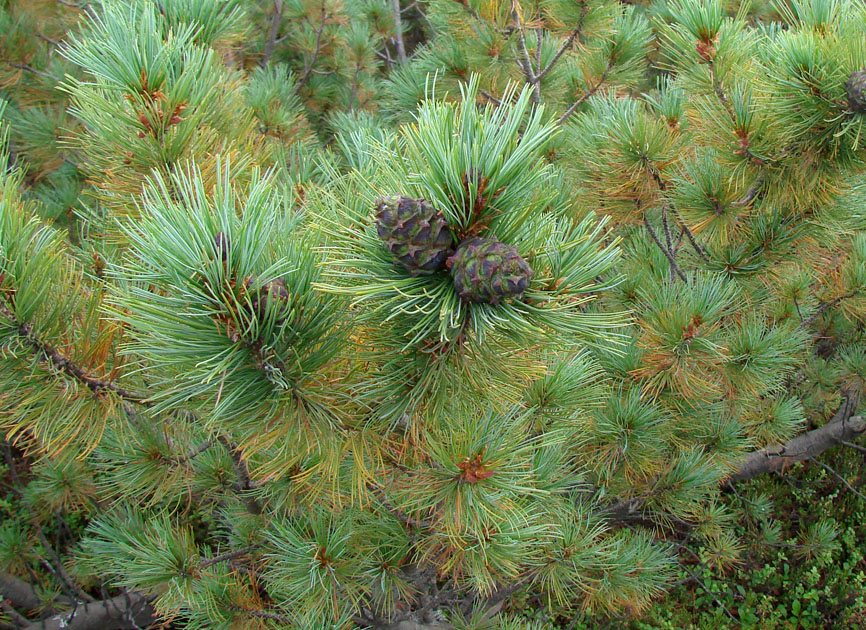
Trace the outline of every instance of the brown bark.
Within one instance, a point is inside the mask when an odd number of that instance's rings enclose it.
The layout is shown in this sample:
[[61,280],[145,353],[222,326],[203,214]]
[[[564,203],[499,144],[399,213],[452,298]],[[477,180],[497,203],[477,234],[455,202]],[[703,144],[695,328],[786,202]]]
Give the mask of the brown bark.
[[146,628],[156,621],[155,612],[144,595],[137,593],[129,593],[100,601],[79,603],[77,608],[57,614],[47,619],[33,622],[23,630],[129,630],[136,628]]
[[798,462],[807,460],[816,456],[828,449],[866,433],[866,417],[852,415],[857,403],[856,398],[846,397],[845,401],[834,416],[826,425],[807,432],[782,445],[769,447],[752,453],[745,458],[737,471],[729,477],[731,481],[744,481],[762,474],[779,470]]
[[9,601],[13,607],[19,610],[28,611],[34,611],[40,608],[41,602],[35,590],[28,582],[7,574],[0,573],[0,595],[4,599]]

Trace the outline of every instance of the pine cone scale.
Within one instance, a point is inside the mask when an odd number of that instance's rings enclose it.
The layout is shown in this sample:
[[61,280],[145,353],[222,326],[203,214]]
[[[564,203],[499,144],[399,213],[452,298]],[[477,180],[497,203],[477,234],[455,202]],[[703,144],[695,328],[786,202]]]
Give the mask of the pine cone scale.
[[848,105],[851,110],[858,113],[866,113],[866,67],[852,73],[845,85],[848,99]]
[[377,205],[376,224],[377,232],[385,247],[394,257],[413,276],[431,274],[443,268],[445,261],[453,250],[453,235],[441,212],[435,209],[428,200],[403,197],[391,197],[380,200]]
[[534,272],[519,254],[516,248],[490,238],[475,237],[462,242],[446,263],[450,268],[455,290],[464,301],[497,305],[502,301],[512,298],[519,299],[525,291]]

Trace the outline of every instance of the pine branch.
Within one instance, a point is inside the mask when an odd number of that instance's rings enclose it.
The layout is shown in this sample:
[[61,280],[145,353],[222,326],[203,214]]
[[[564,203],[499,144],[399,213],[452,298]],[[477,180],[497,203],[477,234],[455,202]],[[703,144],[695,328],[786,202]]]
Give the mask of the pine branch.
[[276,621],[285,624],[293,624],[293,620],[286,616],[241,606],[235,605],[234,604],[229,606],[235,610],[244,612],[254,617]]
[[33,74],[50,80],[55,82],[58,80],[51,75],[43,71],[36,69],[31,66],[27,64],[9,61],[5,61],[8,65],[17,69],[24,70]]
[[391,0],[391,3],[395,26],[395,45],[397,50],[398,58],[401,64],[407,61],[405,46],[402,31],[402,12],[400,6],[400,0]]
[[54,368],[71,376],[92,390],[94,394],[98,394],[105,390],[113,392],[123,399],[147,406],[151,404],[141,395],[137,394],[118,386],[115,382],[91,376],[83,369],[48,344],[40,341],[33,331],[31,324],[25,323],[19,326],[18,334],[29,342],[38,355],[42,357],[43,361],[51,364]]
[[866,502],[866,496],[857,490],[843,477],[831,467],[823,463],[812,457],[809,457],[808,460],[820,466],[830,473],[845,485],[847,489]]
[[254,497],[247,494],[253,487],[248,468],[237,445],[224,436],[220,435],[217,439],[223,444],[228,451],[234,464],[237,478],[235,488],[239,493],[246,494],[242,499],[249,513],[254,514],[261,514],[263,509],[259,501]]
[[200,570],[211,566],[217,563],[241,557],[262,546],[259,544],[253,544],[238,550],[227,552],[203,561],[198,565]]
[[643,216],[643,222],[652,239],[655,243],[668,259],[673,269],[679,278],[684,282],[688,282],[688,279],[679,267],[672,252],[665,247],[652,226],[649,221],[647,214],[644,211]]
[[0,608],[6,615],[10,617],[13,623],[20,628],[26,628],[30,623],[30,621],[22,615],[10,604],[6,602],[5,594],[0,593]]
[[[112,381],[91,376],[83,369],[48,344],[40,341],[34,332],[30,322],[18,323],[18,335],[26,340],[36,352],[41,361],[48,363],[58,370],[66,373],[85,385],[98,395],[104,390],[112,391],[122,399],[147,406],[151,405],[144,397],[122,388]],[[0,314],[5,316],[17,323],[17,319],[13,310],[0,302]]]
[[[708,594],[723,611],[726,615],[736,623],[739,623],[739,619],[732,614],[731,612],[719,598],[717,593],[709,589],[698,576],[697,571],[691,576],[704,592]],[[700,557],[693,551],[686,546],[678,543],[678,548],[686,551],[696,558],[700,562]]]
[[840,296],[822,304],[811,316],[802,321],[798,328],[799,329],[807,327],[819,317],[822,313],[838,304],[844,300],[853,297],[858,294],[857,290],[845,295]]
[[667,206],[663,204],[662,209],[662,219],[663,229],[665,237],[665,244],[667,249],[673,253],[673,244],[669,224],[667,217]]
[[761,191],[765,181],[765,173],[762,171],[758,176],[753,184],[746,192],[743,198],[730,204],[735,207],[742,207],[747,205],[753,201]]
[[[735,130],[737,130],[738,126],[736,114],[726,94],[716,71],[714,62],[711,58],[708,62],[713,91],[730,118]],[[741,151],[743,156],[749,159],[752,163],[762,167],[766,166],[766,162],[756,156],[749,150],[748,145],[741,142]]]
[[172,460],[178,464],[182,464],[187,462],[195,458],[199,455],[204,452],[214,444],[215,439],[211,438],[206,441],[197,447],[197,448],[186,455]]
[[498,98],[494,96],[486,90],[480,89],[479,92],[481,94],[486,98],[498,106],[502,106],[502,101]]
[[[709,262],[709,258],[704,250],[699,244],[684,220],[679,213],[675,206],[663,202],[663,222],[667,231],[666,211],[667,213],[668,206],[676,219],[681,230],[686,236],[693,248],[704,261]],[[667,186],[657,168],[653,167],[644,155],[644,161],[647,163],[648,169],[662,195],[666,194]],[[668,249],[674,251],[671,247],[670,235],[666,233],[667,239]]]
[[91,19],[97,19],[97,14],[93,9],[90,2],[87,2],[80,4],[75,3],[68,0],[57,0],[58,3],[64,6],[84,11]]
[[729,477],[734,481],[743,481],[768,472],[778,471],[794,463],[811,459],[828,449],[866,433],[866,416],[852,416],[857,404],[857,396],[847,394],[844,402],[831,420],[825,425],[805,433],[780,446],[770,447],[752,453],[745,458],[735,473]]
[[326,8],[323,1],[321,9],[321,20],[317,31],[314,51],[311,59],[308,65],[305,61],[305,69],[297,84],[296,91],[300,92],[314,70],[315,63],[317,62],[321,49],[321,40],[326,22],[327,15]]
[[373,493],[380,505],[396,518],[405,524],[413,528],[427,529],[432,525],[429,521],[417,520],[410,517],[391,505],[385,496],[382,488],[377,487],[372,484],[368,483],[367,486]]
[[[30,521],[36,532],[42,546],[51,561],[44,560],[44,566],[52,575],[66,594],[74,601],[93,602],[95,599],[77,587],[66,571],[62,562],[48,541],[41,524],[35,514],[30,513]],[[10,446],[6,444],[3,450],[9,469],[9,473],[18,495],[23,497],[24,485],[17,473]]]
[[78,606],[72,611],[61,613],[44,620],[31,622],[24,630],[120,630],[130,627],[131,622],[136,627],[148,627],[156,621],[156,612],[150,604],[148,597],[140,593],[124,593],[113,598],[85,603]]
[[270,25],[267,39],[265,43],[263,56],[260,64],[262,68],[267,66],[274,51],[276,43],[278,30],[283,14],[283,4],[282,0],[274,0],[274,9]]
[[471,16],[477,20],[484,22],[483,18],[468,4],[468,0],[453,0],[462,6]]
[[[583,28],[585,19],[589,9],[588,3],[584,3],[582,7],[577,26],[567,39],[560,46],[551,61],[542,69],[538,73],[535,78],[539,82],[548,74],[563,55],[574,43],[579,36]],[[538,49],[540,50],[541,47],[539,42]]]
[[697,241],[694,235],[674,206],[672,205],[669,207],[677,220],[679,226],[694,250],[704,261],[709,262],[709,258],[702,246]]
[[557,122],[557,125],[563,125],[566,121],[585,101],[596,93],[602,86],[606,80],[609,73],[613,66],[613,62],[611,59],[598,82],[573,103],[560,117]]
[[511,14],[516,26],[519,36],[520,57],[518,57],[518,63],[522,67],[527,84],[531,85],[533,90],[532,95],[532,102],[536,104],[540,102],[540,87],[538,79],[535,74],[526,44],[524,28],[520,17],[517,0],[511,0]]
[[60,584],[69,596],[84,602],[92,602],[96,600],[84,591],[77,587],[66,571],[62,561],[57,555],[53,548],[49,543],[40,524],[34,516],[31,520],[36,530],[39,540],[51,560],[51,564],[56,572],[55,576]]

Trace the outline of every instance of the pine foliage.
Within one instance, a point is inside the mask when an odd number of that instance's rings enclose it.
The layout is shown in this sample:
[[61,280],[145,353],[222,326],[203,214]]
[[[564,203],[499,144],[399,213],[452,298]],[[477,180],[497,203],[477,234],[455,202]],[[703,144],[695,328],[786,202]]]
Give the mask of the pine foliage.
[[[850,419],[866,393],[866,191],[865,8],[854,0],[794,0],[764,8],[715,0],[655,2],[484,0],[379,1],[106,0],[100,3],[7,2],[0,10],[0,430],[16,488],[17,517],[0,526],[0,568],[11,574],[43,577],[47,588],[84,602],[101,589],[142,595],[158,617],[181,628],[378,628],[409,621],[455,628],[531,629],[518,604],[529,599],[561,622],[585,611],[640,614],[672,582],[683,541],[701,540],[705,565],[723,570],[740,561],[746,549],[724,490],[750,452],[779,445],[845,411]],[[802,533],[805,556],[833,546],[834,528],[821,521]],[[59,559],[42,530],[57,518],[69,530]]]

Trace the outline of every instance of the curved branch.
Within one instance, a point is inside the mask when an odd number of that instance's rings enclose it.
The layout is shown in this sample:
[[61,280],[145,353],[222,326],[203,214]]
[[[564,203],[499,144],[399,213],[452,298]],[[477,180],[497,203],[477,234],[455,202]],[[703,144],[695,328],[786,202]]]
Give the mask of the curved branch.
[[0,595],[3,599],[7,600],[16,608],[28,611],[35,611],[39,609],[42,603],[36,591],[30,583],[8,574],[0,573]]
[[847,294],[840,296],[822,304],[811,316],[801,322],[801,323],[798,327],[799,330],[808,326],[818,318],[826,310],[835,306],[844,300],[857,296],[858,291],[854,291]]
[[866,433],[866,416],[852,416],[857,403],[856,397],[846,396],[845,401],[829,423],[823,426],[805,433],[780,446],[769,447],[752,453],[745,458],[736,472],[730,476],[730,481],[744,481],[762,474],[779,470],[794,463],[811,459],[828,449]]
[[156,613],[145,595],[138,593],[125,593],[109,599],[80,604],[73,610],[58,614],[44,620],[33,622],[23,630],[124,630],[129,628],[146,627],[152,624],[156,619]]

